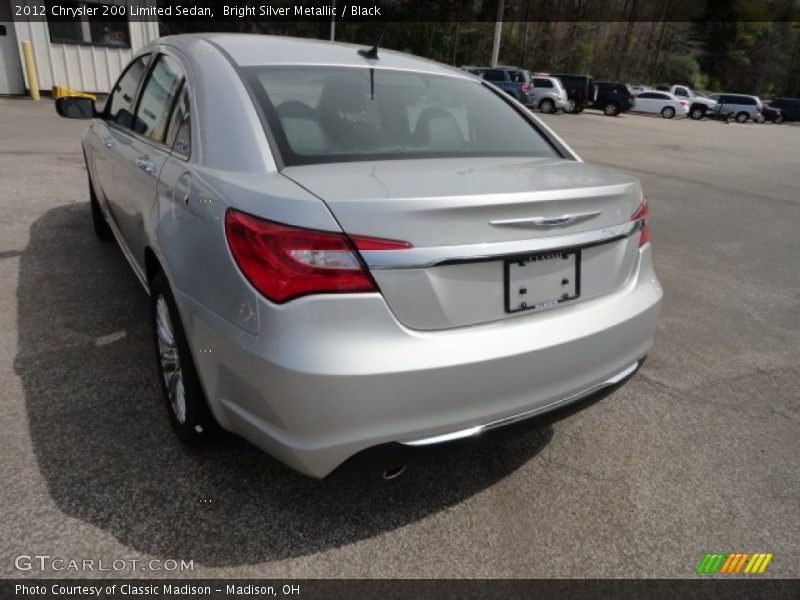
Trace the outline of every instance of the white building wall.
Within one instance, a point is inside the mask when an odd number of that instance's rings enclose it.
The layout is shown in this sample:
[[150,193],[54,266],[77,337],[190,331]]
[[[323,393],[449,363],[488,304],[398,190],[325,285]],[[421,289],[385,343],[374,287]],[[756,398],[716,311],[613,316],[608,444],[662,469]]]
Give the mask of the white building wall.
[[[49,90],[55,85],[64,86],[81,91],[107,93],[123,69],[137,50],[151,41],[159,37],[158,23],[154,21],[143,22],[131,21],[129,24],[131,48],[121,48],[59,43],[51,43],[47,22],[23,22],[15,21],[14,26],[18,42],[27,40],[31,42],[38,73],[39,85],[42,90]],[[37,0],[28,0],[28,4],[34,4]],[[26,73],[25,86],[29,87]]]

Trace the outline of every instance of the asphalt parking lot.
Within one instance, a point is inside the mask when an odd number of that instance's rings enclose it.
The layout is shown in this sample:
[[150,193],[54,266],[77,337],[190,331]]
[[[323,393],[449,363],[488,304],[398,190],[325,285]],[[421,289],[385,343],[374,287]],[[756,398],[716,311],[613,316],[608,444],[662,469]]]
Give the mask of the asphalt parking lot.
[[296,474],[240,440],[226,439],[203,453],[185,450],[171,433],[160,399],[147,316],[147,299],[118,249],[93,238],[79,134],[83,124],[57,118],[50,101],[0,99],[0,423],[0,576],[61,576],[60,572],[18,572],[14,567],[15,555],[44,554],[71,559],[193,559],[194,570],[181,573],[122,571],[95,575],[229,577],[691,577],[706,551],[775,553],[765,576],[798,577],[800,568],[800,127],[665,120],[646,116],[556,115],[544,117],[586,160],[625,170],[641,178],[650,199],[656,268],[666,293],[655,346],[645,366],[627,386],[570,418],[503,441],[409,468],[406,475],[388,483],[373,475],[317,481]]

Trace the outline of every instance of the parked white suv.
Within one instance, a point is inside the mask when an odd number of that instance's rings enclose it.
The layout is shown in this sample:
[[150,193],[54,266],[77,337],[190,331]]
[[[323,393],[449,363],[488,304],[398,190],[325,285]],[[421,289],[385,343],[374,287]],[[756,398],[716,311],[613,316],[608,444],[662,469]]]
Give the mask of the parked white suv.
[[567,94],[559,78],[534,74],[530,86],[530,102],[532,106],[537,107],[542,113],[552,113],[558,110],[564,110],[567,105]]

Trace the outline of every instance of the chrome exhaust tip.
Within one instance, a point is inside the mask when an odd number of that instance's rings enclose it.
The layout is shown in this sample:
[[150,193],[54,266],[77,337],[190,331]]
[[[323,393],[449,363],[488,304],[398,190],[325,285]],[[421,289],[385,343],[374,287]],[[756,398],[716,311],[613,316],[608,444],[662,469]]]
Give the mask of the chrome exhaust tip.
[[401,476],[406,470],[406,465],[400,465],[388,469],[383,472],[382,476],[384,480],[392,480],[397,478]]

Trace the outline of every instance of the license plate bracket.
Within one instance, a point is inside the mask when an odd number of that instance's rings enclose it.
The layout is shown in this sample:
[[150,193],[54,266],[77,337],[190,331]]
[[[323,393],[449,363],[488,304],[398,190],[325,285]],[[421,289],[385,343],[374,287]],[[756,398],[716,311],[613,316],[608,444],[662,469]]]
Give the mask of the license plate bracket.
[[505,310],[509,313],[543,310],[580,297],[580,273],[581,249],[552,251],[516,257],[504,261],[504,286]]

